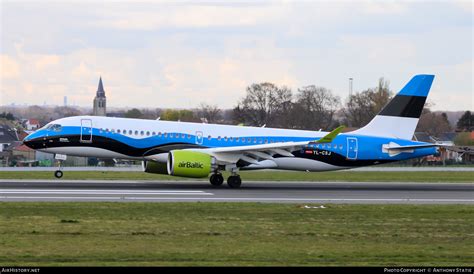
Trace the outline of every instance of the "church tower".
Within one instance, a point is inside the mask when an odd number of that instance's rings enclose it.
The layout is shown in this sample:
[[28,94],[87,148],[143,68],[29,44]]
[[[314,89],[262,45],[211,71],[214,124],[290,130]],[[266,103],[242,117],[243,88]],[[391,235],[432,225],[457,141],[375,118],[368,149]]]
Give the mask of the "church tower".
[[93,115],[96,116],[106,116],[106,98],[101,77],[100,78],[98,88],[93,104]]

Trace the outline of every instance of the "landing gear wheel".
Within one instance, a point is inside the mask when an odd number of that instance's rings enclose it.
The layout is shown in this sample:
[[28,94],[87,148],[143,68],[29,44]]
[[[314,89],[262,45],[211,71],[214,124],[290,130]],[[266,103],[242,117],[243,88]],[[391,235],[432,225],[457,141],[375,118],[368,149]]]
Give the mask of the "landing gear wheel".
[[235,175],[228,177],[227,183],[230,188],[240,188],[242,181],[240,177],[241,176]]
[[212,174],[210,178],[210,183],[214,186],[219,186],[223,184],[224,180],[223,175],[219,173],[214,173],[216,174]]
[[56,172],[55,170],[54,176],[59,179],[63,177],[63,172],[61,170],[57,170]]

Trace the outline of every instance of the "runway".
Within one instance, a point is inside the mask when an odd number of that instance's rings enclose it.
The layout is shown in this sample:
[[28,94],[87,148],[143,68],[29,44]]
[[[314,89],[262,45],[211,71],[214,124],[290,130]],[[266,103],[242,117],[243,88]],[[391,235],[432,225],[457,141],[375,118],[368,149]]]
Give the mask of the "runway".
[[87,181],[69,180],[0,180],[0,201],[66,201],[70,202],[85,201],[136,202],[257,202],[280,203],[336,203],[359,204],[474,204],[474,183],[423,183],[343,182],[267,182],[245,181],[240,189],[230,189],[225,184],[220,187],[213,187],[209,183],[201,181],[162,181],[158,182],[142,181],[103,181],[93,180]]

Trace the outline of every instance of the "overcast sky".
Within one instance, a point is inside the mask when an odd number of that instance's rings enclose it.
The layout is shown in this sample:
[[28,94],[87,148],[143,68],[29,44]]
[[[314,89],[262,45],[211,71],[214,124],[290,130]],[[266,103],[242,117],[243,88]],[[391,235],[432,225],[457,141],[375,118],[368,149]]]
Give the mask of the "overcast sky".
[[296,91],[298,87],[314,84],[328,88],[344,100],[348,95],[348,77],[354,77],[354,92],[375,86],[379,77],[388,78],[392,91],[398,91],[415,74],[436,74],[429,98],[436,110],[474,110],[473,79],[473,6],[471,1],[261,1],[191,1],[141,2],[81,1],[77,2],[45,1],[1,1],[0,105],[11,104],[63,104],[63,97],[68,95],[68,102],[91,107],[100,75],[102,76],[109,107],[172,107],[185,108],[196,107],[201,102],[218,105],[223,108],[232,108],[245,93],[245,87],[252,83],[267,81],[287,86]]

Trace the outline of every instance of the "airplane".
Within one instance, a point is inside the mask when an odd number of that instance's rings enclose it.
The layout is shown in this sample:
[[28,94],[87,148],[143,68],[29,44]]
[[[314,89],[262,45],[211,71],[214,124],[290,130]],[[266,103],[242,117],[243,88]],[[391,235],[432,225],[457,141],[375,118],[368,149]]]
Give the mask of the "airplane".
[[[53,121],[24,138],[24,144],[33,149],[62,156],[66,155],[105,158],[141,160],[144,172],[192,178],[204,178],[210,176],[210,183],[215,186],[221,186],[224,181],[221,171],[227,171],[231,173],[227,180],[228,188],[239,188],[243,182],[237,172],[245,170],[277,169],[315,172],[348,169],[381,164],[437,154],[438,149],[436,144],[411,141],[435,75],[415,75],[400,91],[366,126],[351,132],[341,133],[343,125],[330,132],[226,125],[108,117],[86,116],[67,117]],[[63,175],[61,168],[54,173],[60,179]]]

